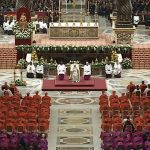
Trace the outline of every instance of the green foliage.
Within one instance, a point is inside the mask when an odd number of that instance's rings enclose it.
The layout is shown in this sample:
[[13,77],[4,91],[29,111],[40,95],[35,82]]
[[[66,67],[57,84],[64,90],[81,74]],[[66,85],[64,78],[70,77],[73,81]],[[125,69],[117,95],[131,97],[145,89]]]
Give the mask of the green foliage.
[[26,82],[24,81],[20,81],[22,80],[18,79],[16,80],[15,81],[15,85],[18,86],[26,86]]
[[27,45],[20,45],[16,47],[18,51],[24,51],[30,53],[31,53],[34,48],[38,53],[38,51],[42,52],[59,53],[113,53],[111,52],[115,50],[118,53],[130,53],[132,49],[133,48],[129,45],[118,45],[102,46],[76,46],[68,45],[70,46],[65,45],[61,46],[55,46],[51,45],[47,46],[39,46],[35,45],[37,46]]

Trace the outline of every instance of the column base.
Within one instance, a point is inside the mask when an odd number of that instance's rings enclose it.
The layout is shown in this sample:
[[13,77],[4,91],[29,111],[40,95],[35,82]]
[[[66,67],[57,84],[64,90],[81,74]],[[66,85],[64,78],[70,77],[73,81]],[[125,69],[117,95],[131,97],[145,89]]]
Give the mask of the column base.
[[131,44],[132,42],[135,29],[135,27],[131,28],[114,28],[113,30],[115,34],[115,40],[117,44]]

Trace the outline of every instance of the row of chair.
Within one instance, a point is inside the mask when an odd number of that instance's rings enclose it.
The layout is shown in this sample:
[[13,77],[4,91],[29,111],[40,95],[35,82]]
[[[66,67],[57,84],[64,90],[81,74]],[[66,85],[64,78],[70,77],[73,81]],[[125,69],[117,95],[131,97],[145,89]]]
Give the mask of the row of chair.
[[19,132],[23,132],[24,130],[33,131],[46,132],[49,128],[50,120],[50,105],[51,107],[50,97],[47,96],[42,98],[39,95],[35,97],[30,97],[29,95],[23,98],[23,100],[21,99],[17,96],[13,96],[6,95],[0,98],[0,108],[1,106],[0,115],[0,130],[5,129],[10,132],[14,131],[12,130],[16,130]]
[[148,130],[150,127],[150,114],[149,116],[150,108],[150,102],[148,98],[144,96],[142,97],[135,96],[134,93],[130,99],[129,100],[125,94],[122,94],[122,96],[118,97],[115,92],[109,97],[103,92],[99,99],[100,110],[102,117],[102,123],[101,128],[105,131],[112,131],[110,130],[117,131],[121,131],[123,128],[123,119],[127,116],[132,116],[134,121],[134,119],[139,117],[140,116],[143,120],[143,122],[137,121],[134,122],[134,123],[136,130]]

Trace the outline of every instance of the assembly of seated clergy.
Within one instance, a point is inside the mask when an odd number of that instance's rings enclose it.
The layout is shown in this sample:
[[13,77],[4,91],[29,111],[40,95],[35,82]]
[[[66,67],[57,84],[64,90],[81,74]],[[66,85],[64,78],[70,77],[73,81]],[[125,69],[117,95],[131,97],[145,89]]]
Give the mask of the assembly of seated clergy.
[[0,0],[0,150],[150,150],[150,0]]

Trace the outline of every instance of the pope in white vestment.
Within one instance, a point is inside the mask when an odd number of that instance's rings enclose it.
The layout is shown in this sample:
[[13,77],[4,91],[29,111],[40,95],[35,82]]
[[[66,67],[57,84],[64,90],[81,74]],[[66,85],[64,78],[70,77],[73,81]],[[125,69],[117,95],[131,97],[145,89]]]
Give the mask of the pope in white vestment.
[[105,65],[106,78],[111,78],[112,76],[112,65],[108,62],[109,63]]
[[44,68],[42,64],[38,64],[36,67],[36,77],[39,78],[43,78]]
[[72,71],[72,82],[79,82],[80,80],[80,71],[78,67],[74,64]]
[[74,63],[70,65],[70,74],[69,79],[72,80],[73,69],[75,65],[76,67],[79,71],[79,75],[80,73],[79,65],[75,60]]
[[121,77],[121,73],[122,69],[121,64],[117,62],[115,62],[114,67],[114,77],[119,78]]
[[61,65],[60,63],[57,67],[57,72],[59,80],[64,80],[64,78],[66,71],[66,67],[61,61]]
[[35,68],[35,67],[32,63],[31,61],[30,63],[27,67],[27,78],[34,78]]
[[84,76],[84,80],[89,80],[91,75],[91,64],[90,66],[88,62],[87,61],[85,66],[84,64],[84,74],[83,72]]

